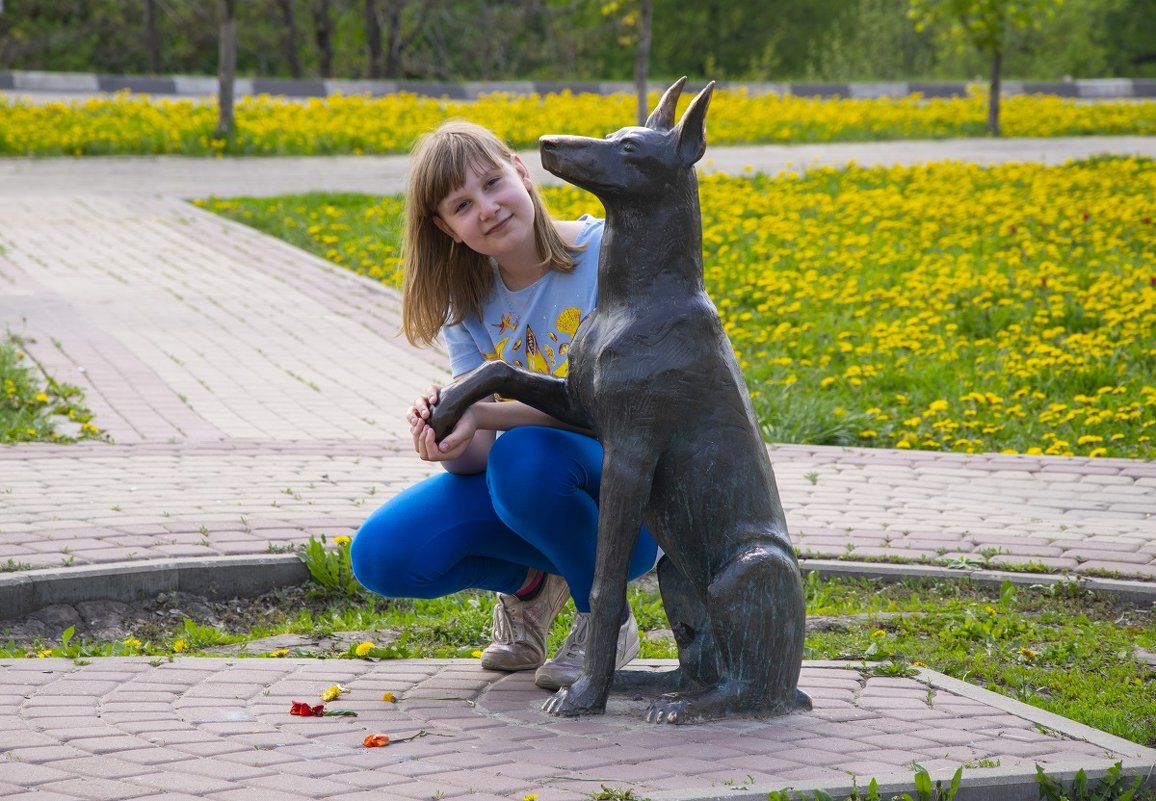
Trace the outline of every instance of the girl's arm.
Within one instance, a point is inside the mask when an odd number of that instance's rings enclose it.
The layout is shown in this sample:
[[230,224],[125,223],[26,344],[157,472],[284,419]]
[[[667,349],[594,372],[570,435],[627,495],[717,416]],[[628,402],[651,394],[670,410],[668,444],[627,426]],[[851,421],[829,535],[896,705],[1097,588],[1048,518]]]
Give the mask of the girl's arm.
[[441,462],[445,471],[457,474],[473,474],[485,470],[489,452],[497,432],[525,425],[537,425],[590,433],[564,423],[526,404],[516,401],[496,402],[490,398],[472,405],[452,431],[437,443],[433,430],[425,421],[429,413],[423,411],[412,425],[416,450],[423,460]]
[[[592,432],[565,423],[520,401],[503,401],[484,405],[476,403],[472,409],[476,415],[479,429],[502,431],[520,426],[533,425],[560,428],[586,434]],[[445,438],[448,440],[453,432]]]

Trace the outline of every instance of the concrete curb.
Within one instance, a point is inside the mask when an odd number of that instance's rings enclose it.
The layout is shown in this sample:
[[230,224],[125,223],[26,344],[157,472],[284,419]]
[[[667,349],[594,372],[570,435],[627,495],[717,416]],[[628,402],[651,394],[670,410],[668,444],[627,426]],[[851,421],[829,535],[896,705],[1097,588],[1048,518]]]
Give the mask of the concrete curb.
[[[131,602],[163,592],[180,591],[216,599],[255,596],[278,588],[308,582],[310,572],[296,554],[271,554],[259,556],[225,556],[51,568],[0,574],[0,619],[15,619],[50,605],[99,600]],[[804,573],[816,572],[824,578],[848,578],[896,581],[968,580],[986,587],[999,587],[1006,581],[1018,586],[1049,585],[1072,580],[1064,575],[985,570],[962,571],[930,566],[813,559],[801,559],[800,564]],[[1079,577],[1079,586],[1132,604],[1156,603],[1156,584],[1141,581]]]
[[189,558],[133,563],[117,563],[24,571],[0,575],[0,618],[14,619],[53,604],[72,604],[93,600],[113,600],[127,603],[173,590],[215,598],[250,597],[278,588],[302,583],[309,579],[308,568],[293,554],[271,554],[259,556],[227,556],[208,558]]
[[[647,797],[652,801],[748,801],[753,798],[764,798],[771,792],[788,790],[790,799],[812,799],[816,791],[824,791],[834,799],[865,798],[868,784],[873,777],[878,785],[878,798],[887,799],[903,794],[914,795],[913,770],[906,773],[888,773],[840,784],[825,780],[805,781],[778,787],[755,785],[703,795],[701,791],[653,793]],[[998,767],[970,770],[964,768],[959,789],[954,798],[958,801],[1036,801],[1041,797],[1035,776],[1026,774],[1023,768]],[[1110,767],[1088,767],[1082,764],[1049,763],[1045,775],[1070,789],[1077,773],[1082,769],[1092,788],[1108,774]],[[1121,761],[1121,774],[1127,787],[1138,777],[1143,777],[1142,786],[1156,789],[1156,760],[1129,759]],[[934,770],[929,772],[932,783],[941,782],[944,789],[950,785],[953,770]]]
[[815,571],[825,578],[835,577],[882,580],[889,582],[908,580],[930,581],[935,580],[967,580],[986,587],[1000,587],[1005,581],[1017,586],[1048,585],[1076,581],[1080,587],[1114,597],[1125,602],[1139,604],[1156,603],[1156,584],[1139,580],[1114,579],[1073,575],[1032,573],[981,569],[960,570],[928,565],[864,562],[816,559],[799,559],[805,573]]
[[[380,80],[238,78],[235,83],[236,96],[275,95],[296,98],[328,97],[340,94],[382,96],[404,93],[458,100],[473,100],[485,94],[502,93],[518,95],[572,93],[634,93],[632,82],[505,81],[460,83]],[[109,93],[123,91],[169,96],[194,97],[217,94],[218,77],[185,75],[153,76],[30,71],[0,72],[0,92]],[[750,93],[859,99],[908,96],[917,92],[926,97],[964,97],[983,85],[967,82],[875,82],[853,83],[720,82],[721,89],[744,89]],[[1060,82],[1004,81],[1000,95],[1041,94],[1080,99],[1156,98],[1156,79],[1109,78],[1105,79],[1079,79]],[[657,80],[649,84],[650,91],[661,91],[667,84]],[[698,90],[704,83],[688,83],[688,90]]]

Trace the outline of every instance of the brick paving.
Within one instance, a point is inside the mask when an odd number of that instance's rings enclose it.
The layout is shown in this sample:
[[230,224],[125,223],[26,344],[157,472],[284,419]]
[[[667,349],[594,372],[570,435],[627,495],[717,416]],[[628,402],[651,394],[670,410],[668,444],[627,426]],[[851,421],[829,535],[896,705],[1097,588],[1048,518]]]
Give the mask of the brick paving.
[[[965,777],[1033,772],[1036,763],[1055,775],[1078,764],[1091,772],[1121,760],[1131,766],[1156,763],[1156,751],[1085,728],[927,670],[913,678],[874,677],[847,663],[806,664],[800,685],[814,697],[814,711],[768,720],[732,720],[678,728],[644,723],[645,703],[614,695],[603,718],[552,719],[537,709],[548,694],[533,686],[531,674],[501,674],[482,670],[474,660],[364,661],[176,659],[172,662],[121,657],[80,665],[66,659],[0,660],[0,788],[8,799],[278,799],[520,799],[532,792],[542,801],[579,801],[604,786],[652,799],[753,798],[790,786],[846,787],[851,780],[910,781],[913,759],[940,777],[966,764]],[[357,712],[357,717],[301,718],[288,714],[292,700],[316,703],[322,690],[336,682],[350,691],[326,708]],[[383,748],[367,749],[361,742],[370,733],[387,733],[394,742]],[[398,698],[397,704],[381,699],[386,690]]]
[[[0,447],[0,565],[10,561],[40,576],[66,575],[69,567],[262,554],[319,535],[349,534],[377,504],[434,469],[413,458],[399,411],[427,384],[446,380],[443,355],[414,349],[400,338],[397,293],[173,197],[231,193],[239,182],[258,194],[309,185],[355,189],[376,169],[384,191],[396,191],[397,163],[328,160],[240,164],[231,176],[216,163],[102,160],[41,163],[0,161],[0,319],[53,378],[80,386],[111,442]],[[621,716],[595,721],[545,721],[532,707],[534,692],[520,676],[501,680],[466,663],[336,663],[180,660],[155,667],[138,660],[99,660],[90,666],[39,660],[0,663],[0,794],[7,798],[360,798],[359,793],[416,798],[480,791],[471,797],[589,798],[592,776],[634,785],[657,799],[725,790],[727,780],[795,783],[925,760],[946,767],[996,756],[1005,766],[1040,757],[1029,732],[1020,740],[1000,728],[1035,729],[958,689],[928,707],[926,686],[861,682],[852,668],[808,667],[807,684],[821,701],[816,714],[767,723],[719,724],[671,732],[627,725]],[[945,561],[967,557],[992,567],[1029,564],[1089,575],[1116,573],[1146,587],[1156,576],[1156,464],[1130,461],[783,446],[770,448],[795,543],[805,556],[879,566],[876,560]],[[367,701],[363,718],[300,721],[283,717],[289,694],[307,695],[345,674],[361,688],[404,690],[407,700],[394,710]],[[429,736],[368,753],[348,734],[379,720],[396,735],[427,729]],[[711,153],[715,169],[783,168],[783,154],[740,149]],[[1043,743],[1060,765],[1082,747],[1080,734]],[[1021,147],[1025,158],[1059,161],[1066,151],[1037,141]],[[952,143],[920,143],[917,158],[959,156]],[[965,157],[1003,161],[1015,153],[1001,142]],[[813,726],[866,721],[858,735]],[[1003,721],[975,730],[967,719],[990,714]],[[1113,750],[1095,747],[1089,766]],[[834,163],[856,151],[830,150]]]

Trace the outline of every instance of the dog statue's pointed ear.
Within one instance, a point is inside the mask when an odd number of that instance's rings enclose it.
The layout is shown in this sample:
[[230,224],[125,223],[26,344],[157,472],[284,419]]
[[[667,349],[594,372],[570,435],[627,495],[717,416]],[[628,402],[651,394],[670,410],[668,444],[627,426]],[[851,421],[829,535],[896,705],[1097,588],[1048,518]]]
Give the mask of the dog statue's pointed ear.
[[677,103],[687,79],[684,75],[666,90],[659,102],[646,121],[644,127],[659,131],[669,131],[675,126],[675,114]]
[[696,163],[704,155],[706,146],[705,123],[706,114],[716,82],[711,81],[690,103],[677,127],[679,156],[683,163],[688,165]]

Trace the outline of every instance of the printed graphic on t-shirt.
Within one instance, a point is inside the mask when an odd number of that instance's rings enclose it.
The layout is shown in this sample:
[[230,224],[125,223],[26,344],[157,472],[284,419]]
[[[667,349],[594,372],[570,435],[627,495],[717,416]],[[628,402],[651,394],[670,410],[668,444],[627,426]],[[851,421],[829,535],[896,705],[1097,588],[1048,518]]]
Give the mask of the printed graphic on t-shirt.
[[520,321],[517,313],[510,311],[501,313],[496,322],[489,323],[501,334],[508,331],[515,332],[495,342],[495,351],[484,355],[487,360],[500,359],[512,365],[535,372],[563,377],[567,375],[568,369],[567,352],[581,320],[581,310],[577,307],[567,307],[553,320],[553,328],[546,330],[545,342],[529,324],[519,330]]

